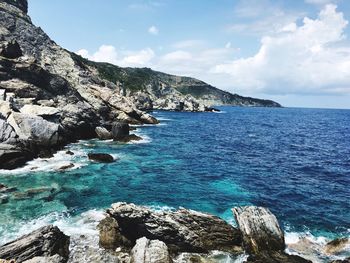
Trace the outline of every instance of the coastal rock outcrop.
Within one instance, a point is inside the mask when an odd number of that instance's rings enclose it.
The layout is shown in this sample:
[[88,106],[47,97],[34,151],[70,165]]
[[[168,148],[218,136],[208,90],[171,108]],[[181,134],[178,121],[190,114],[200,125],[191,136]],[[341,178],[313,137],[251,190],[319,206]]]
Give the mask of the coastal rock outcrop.
[[96,133],[98,138],[101,140],[109,140],[113,138],[113,137],[112,133],[105,128],[103,127],[96,127],[95,130]]
[[128,135],[129,137],[129,124],[128,124],[124,122],[118,122],[113,124],[111,134],[112,132],[113,140],[120,140],[126,138]]
[[88,156],[89,159],[93,161],[105,163],[111,163],[115,161],[113,157],[114,156],[108,155],[110,154],[100,153],[89,153]]
[[263,263],[276,263],[280,262],[282,263],[286,262],[293,263],[303,263],[310,262],[298,256],[291,255],[284,253],[285,245],[284,236],[276,217],[267,208],[252,206],[247,206],[243,207],[236,207],[232,209],[243,238],[243,244],[246,252],[250,255],[247,262]]
[[169,253],[168,248],[164,242],[157,240],[150,240],[144,237],[137,240],[135,245],[131,251],[131,259],[130,263],[172,263],[172,261]]
[[0,247],[0,259],[10,260],[14,260],[16,262],[24,262],[32,259],[36,257],[51,257],[57,255],[62,258],[62,262],[66,262],[68,258],[69,254],[69,248],[70,238],[62,233],[57,227],[51,226],[46,226],[34,231],[27,235],[23,236]]
[[146,207],[138,206],[134,204],[120,203],[114,203],[111,208],[107,210],[108,215],[117,221],[122,235],[133,243],[138,239],[144,237],[151,239],[157,239],[164,242],[168,246],[170,251],[202,252],[206,252],[210,250],[218,250],[232,252],[241,251],[241,232],[227,223],[223,220],[215,216],[182,208],[176,211],[168,211],[156,212]]

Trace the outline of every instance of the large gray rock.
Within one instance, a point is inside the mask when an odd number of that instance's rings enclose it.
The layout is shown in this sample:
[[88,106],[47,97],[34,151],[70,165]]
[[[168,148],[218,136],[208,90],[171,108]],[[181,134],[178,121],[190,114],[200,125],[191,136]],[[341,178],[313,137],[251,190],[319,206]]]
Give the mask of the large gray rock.
[[246,262],[257,263],[304,263],[311,262],[298,256],[291,255],[284,253],[285,245],[284,235],[275,216],[267,208],[252,206],[247,206],[243,207],[236,207],[232,209],[236,220],[242,233],[244,247],[247,253],[250,255]]
[[137,240],[135,245],[131,251],[131,263],[170,263],[172,262],[171,258],[169,254],[168,248],[164,242],[157,240],[150,240],[144,237]]
[[27,13],[28,9],[28,4],[27,0],[2,0],[2,2],[4,2],[14,6],[18,8],[25,13]]
[[129,129],[130,131],[129,124],[122,122],[116,122],[118,123],[114,123],[112,127],[112,131],[111,132],[114,140],[119,140],[123,139],[129,135]]
[[59,125],[55,123],[50,122],[38,116],[32,115],[13,112],[9,117],[8,121],[14,129],[21,140],[33,142],[38,145],[49,146],[54,146],[58,144],[58,138]]
[[43,117],[51,117],[59,115],[60,111],[60,110],[54,107],[42,106],[38,105],[34,105],[26,104],[28,105],[24,105],[20,110],[21,113],[26,114],[35,115]]
[[242,233],[244,245],[247,252],[252,253],[258,253],[262,251],[279,251],[284,250],[285,246],[284,235],[280,227],[276,217],[271,213],[269,209],[261,207],[249,206],[244,207],[237,207],[232,209],[237,222]]
[[69,255],[69,246],[70,238],[62,233],[58,228],[51,225],[41,228],[27,235],[21,237],[0,247],[0,258],[7,260],[14,260],[19,263],[28,260],[32,259],[36,257],[49,257],[53,256],[57,254],[67,260]]
[[146,207],[138,206],[134,204],[120,203],[116,203],[106,212],[112,217],[116,219],[120,228],[121,234],[132,242],[136,242],[137,239],[144,237],[151,239],[157,239],[166,243],[171,251],[200,252],[206,252],[212,250],[219,250],[223,251],[234,252],[241,249],[241,235],[238,229],[234,228],[223,220],[215,216],[182,208],[174,212],[170,211],[156,212]]
[[29,260],[24,261],[24,263],[63,263],[67,261],[66,259],[56,254],[56,255],[49,257],[35,257]]

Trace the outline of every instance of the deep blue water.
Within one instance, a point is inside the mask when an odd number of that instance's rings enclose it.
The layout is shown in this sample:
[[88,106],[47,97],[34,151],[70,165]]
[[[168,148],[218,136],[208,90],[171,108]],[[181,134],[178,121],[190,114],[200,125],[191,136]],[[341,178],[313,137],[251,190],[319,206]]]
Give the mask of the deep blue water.
[[69,214],[77,214],[95,208],[104,208],[117,201],[133,202],[138,204],[177,207],[181,206],[215,214],[232,221],[231,208],[238,205],[252,204],[269,207],[288,231],[310,231],[316,235],[349,235],[350,224],[350,110],[342,110],[275,108],[244,108],[222,107],[223,113],[197,113],[157,112],[153,114],[162,120],[162,125],[146,126],[140,129],[142,135],[150,138],[150,142],[142,144],[122,144],[92,140],[69,146],[74,150],[89,152],[106,152],[119,156],[120,160],[112,164],[102,164],[88,163],[85,156],[76,156],[73,161],[88,164],[80,169],[63,172],[30,172],[0,175],[0,183],[16,187],[23,192],[31,188],[49,186],[55,189],[51,194],[46,192],[33,195],[28,199],[21,200],[12,195],[8,203],[0,205],[0,234],[15,231],[21,223],[55,212],[65,212]]

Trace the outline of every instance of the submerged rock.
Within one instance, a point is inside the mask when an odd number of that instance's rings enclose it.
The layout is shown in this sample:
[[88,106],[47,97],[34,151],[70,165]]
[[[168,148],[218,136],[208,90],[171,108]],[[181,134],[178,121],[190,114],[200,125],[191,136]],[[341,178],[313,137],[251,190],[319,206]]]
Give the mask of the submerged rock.
[[247,262],[264,263],[285,263],[305,263],[309,261],[298,256],[291,255],[284,253],[285,245],[284,235],[275,216],[267,208],[252,206],[246,206],[244,207],[236,207],[232,209],[240,230],[242,234],[244,247],[247,253],[250,255]]
[[127,136],[122,139],[118,140],[118,141],[126,143],[133,141],[140,141],[144,138],[138,136],[134,134],[131,134]]
[[149,239],[157,239],[164,242],[168,246],[171,251],[198,252],[207,252],[211,250],[217,250],[231,252],[241,251],[241,235],[238,229],[234,228],[223,220],[215,216],[182,208],[173,212],[168,211],[156,212],[146,207],[138,206],[134,204],[120,203],[116,203],[106,212],[112,217],[116,219],[120,228],[121,234],[134,243],[141,237],[145,237]]
[[105,163],[111,163],[115,161],[113,157],[114,156],[108,155],[110,154],[100,153],[89,153],[88,156],[89,159],[93,161]]
[[170,263],[172,262],[171,258],[169,254],[168,248],[164,242],[157,240],[150,240],[144,237],[137,240],[135,245],[131,251],[131,263]]
[[50,225],[41,228],[27,235],[23,236],[0,247],[0,258],[7,260],[15,260],[15,262],[23,262],[32,259],[36,257],[50,257],[56,255],[56,254],[63,258],[65,262],[69,255],[69,248],[70,238],[62,233],[57,227]]

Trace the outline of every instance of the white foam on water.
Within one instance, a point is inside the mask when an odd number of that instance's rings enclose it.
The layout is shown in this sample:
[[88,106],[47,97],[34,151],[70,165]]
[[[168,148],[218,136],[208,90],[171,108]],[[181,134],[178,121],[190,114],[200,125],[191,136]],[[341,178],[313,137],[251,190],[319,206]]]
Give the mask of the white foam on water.
[[149,136],[145,134],[140,131],[134,131],[134,134],[142,138],[141,140],[137,141],[131,141],[127,143],[129,144],[147,144],[152,142],[152,140]]
[[325,245],[332,240],[331,239],[321,236],[316,237],[309,232],[285,232],[285,240],[287,247],[286,252],[293,255],[298,255],[307,259],[315,263],[320,263],[329,262],[333,260],[343,260],[350,255],[350,245],[344,248],[343,252],[336,255],[332,255],[326,254],[325,249]]
[[[13,170],[0,170],[0,175],[4,175],[23,174],[39,172],[64,171],[62,168],[69,165],[73,164],[74,166],[70,168],[65,169],[65,171],[69,170],[78,169],[88,164],[86,161],[82,161],[87,158],[81,158],[86,156],[86,152],[80,149],[73,149],[67,148],[57,152],[50,158],[37,158],[31,161],[27,162],[27,164],[23,167],[18,168]],[[66,153],[68,150],[74,153],[74,156]]]

